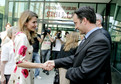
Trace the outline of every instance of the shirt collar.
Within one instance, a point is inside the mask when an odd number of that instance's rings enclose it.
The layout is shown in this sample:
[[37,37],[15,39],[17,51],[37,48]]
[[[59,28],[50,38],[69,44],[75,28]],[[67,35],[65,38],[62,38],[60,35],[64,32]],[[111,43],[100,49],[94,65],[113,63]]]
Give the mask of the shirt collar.
[[90,34],[100,28],[98,27],[97,27],[93,29],[86,34],[85,36],[86,40]]

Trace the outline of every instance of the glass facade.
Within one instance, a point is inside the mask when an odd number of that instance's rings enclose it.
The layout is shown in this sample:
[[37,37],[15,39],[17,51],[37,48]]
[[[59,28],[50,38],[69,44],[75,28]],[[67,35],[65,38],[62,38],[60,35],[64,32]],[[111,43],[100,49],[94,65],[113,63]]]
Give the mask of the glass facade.
[[[119,4],[118,6],[118,2],[117,4],[112,4],[110,5],[110,9],[109,24],[109,29],[112,39],[113,43],[112,44],[112,55],[111,60],[112,66],[116,68],[116,70],[118,70],[121,74],[121,7]],[[116,11],[113,11],[114,10]]]
[[4,30],[6,28],[3,28],[4,22],[4,15],[5,9],[4,11],[5,7],[5,0],[0,0],[0,31]]
[[23,11],[28,10],[28,2],[16,2],[15,5],[14,18],[19,18],[22,12],[25,12]]
[[12,23],[12,18],[13,6],[13,2],[10,2],[9,4],[8,13],[9,11],[8,16],[8,22]]
[[[53,27],[52,30],[56,30],[60,29],[64,31],[68,31],[66,30],[73,31],[74,29],[74,24],[72,20],[72,15],[75,10],[79,8],[77,7],[84,6],[90,6],[94,8],[96,12],[101,13],[102,13],[102,12],[106,6],[106,4],[92,3],[81,3],[77,2],[79,3],[74,2],[76,3],[68,2],[60,2],[58,1],[54,2],[54,0],[8,0],[8,8],[9,10],[5,13],[8,14],[8,18],[6,20],[13,25],[17,25],[18,18],[19,18],[22,12],[26,10],[30,10],[38,14],[39,18],[38,23],[39,23],[38,25],[38,29],[39,31],[37,32],[41,33],[42,29],[49,26],[50,25],[56,25],[56,27]],[[101,5],[103,5],[102,9],[101,6]],[[99,9],[99,8],[101,8],[100,12]],[[62,25],[67,25],[65,26]]]
[[30,10],[35,12],[37,15],[38,13],[39,19],[43,19],[43,2],[30,2]]

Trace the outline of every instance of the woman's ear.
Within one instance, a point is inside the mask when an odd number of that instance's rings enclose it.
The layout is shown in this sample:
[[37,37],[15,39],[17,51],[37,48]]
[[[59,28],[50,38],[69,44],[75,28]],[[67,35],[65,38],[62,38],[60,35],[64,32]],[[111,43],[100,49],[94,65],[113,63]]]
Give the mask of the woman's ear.
[[24,26],[28,26],[26,25],[29,23],[25,22]]

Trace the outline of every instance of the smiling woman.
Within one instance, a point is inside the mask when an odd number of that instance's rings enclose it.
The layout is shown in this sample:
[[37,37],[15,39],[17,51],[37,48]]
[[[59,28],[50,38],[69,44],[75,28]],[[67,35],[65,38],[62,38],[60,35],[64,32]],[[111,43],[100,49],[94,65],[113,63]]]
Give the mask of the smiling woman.
[[17,33],[13,44],[14,44],[14,50],[13,48],[15,55],[15,57],[16,67],[15,67],[10,79],[9,84],[14,84],[12,83],[19,84],[34,84],[34,76],[33,72],[34,73],[32,69],[30,68],[43,68],[45,65],[46,67],[46,65],[38,63],[31,63],[32,59],[33,51],[32,43],[33,45],[33,39],[35,35],[35,30],[37,26],[37,21],[38,15],[35,13],[31,11],[24,11],[19,19],[18,24],[19,32]]

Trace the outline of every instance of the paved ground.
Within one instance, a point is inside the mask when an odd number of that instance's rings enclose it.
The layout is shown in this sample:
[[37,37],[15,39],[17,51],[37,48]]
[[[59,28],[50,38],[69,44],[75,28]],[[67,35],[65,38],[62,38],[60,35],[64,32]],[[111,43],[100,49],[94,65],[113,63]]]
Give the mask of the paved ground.
[[42,78],[40,79],[35,78],[35,84],[53,84],[54,77],[55,75],[55,71],[49,71],[49,73],[51,74],[47,75],[41,71],[43,70],[41,68],[40,75]]
[[[55,71],[49,71],[49,73],[51,74],[47,75],[41,71],[43,70],[41,68],[40,70],[40,76],[43,78],[39,79],[35,78],[35,83],[33,84],[53,84],[54,77],[55,75]],[[0,75],[0,77],[1,77],[1,76]],[[1,84],[1,83],[0,82],[0,84]]]

